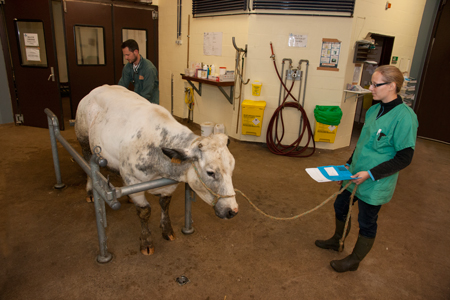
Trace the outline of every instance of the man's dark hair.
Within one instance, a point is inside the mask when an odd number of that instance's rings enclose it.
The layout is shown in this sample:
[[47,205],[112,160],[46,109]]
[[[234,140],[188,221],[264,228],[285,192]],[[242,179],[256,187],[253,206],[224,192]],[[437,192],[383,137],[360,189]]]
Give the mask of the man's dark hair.
[[122,43],[121,48],[123,49],[127,47],[129,48],[130,52],[135,52],[133,51],[138,50],[139,52],[139,47],[137,43],[134,39],[129,39]]

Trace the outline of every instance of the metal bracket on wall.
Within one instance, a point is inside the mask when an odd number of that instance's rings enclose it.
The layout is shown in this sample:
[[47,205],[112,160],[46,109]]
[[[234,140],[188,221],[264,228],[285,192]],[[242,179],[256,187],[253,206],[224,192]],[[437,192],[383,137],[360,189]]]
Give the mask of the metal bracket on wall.
[[[233,104],[233,100],[234,82],[223,82],[211,81],[204,79],[193,77],[185,76],[184,74],[180,74],[182,77],[182,79],[186,80],[198,94],[200,96],[202,96],[202,83],[209,85],[217,86],[222,93],[225,97],[230,103],[231,104]],[[224,86],[228,86],[230,87],[230,91],[229,96],[226,92],[223,87],[226,87]],[[199,86],[198,88],[194,85],[192,81],[197,82],[198,82]]]
[[[362,96],[364,97],[365,94],[369,94],[372,92],[360,92],[354,91],[344,90],[345,94],[344,102],[345,104],[346,100],[350,98],[355,97],[355,102]],[[349,93],[350,93],[350,96],[346,95]]]
[[230,95],[228,96],[224,89],[223,90],[222,86],[218,86],[218,87],[223,94],[230,103],[231,104],[233,104],[233,86],[230,86]]
[[201,96],[202,90],[202,84],[203,83],[199,82],[199,88],[197,89],[193,83],[189,80],[187,80],[187,81],[198,94],[200,96]]

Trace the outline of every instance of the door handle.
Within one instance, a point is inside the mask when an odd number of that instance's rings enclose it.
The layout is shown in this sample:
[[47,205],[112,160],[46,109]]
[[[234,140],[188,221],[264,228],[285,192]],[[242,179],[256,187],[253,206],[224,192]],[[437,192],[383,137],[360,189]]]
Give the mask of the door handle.
[[48,82],[52,77],[52,81],[55,81],[54,70],[53,66],[52,68],[51,66],[51,73],[48,78]]

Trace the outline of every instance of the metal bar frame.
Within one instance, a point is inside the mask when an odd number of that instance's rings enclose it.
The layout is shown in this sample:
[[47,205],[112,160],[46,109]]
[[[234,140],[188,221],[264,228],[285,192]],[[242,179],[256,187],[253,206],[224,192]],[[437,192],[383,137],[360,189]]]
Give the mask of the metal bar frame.
[[[81,156],[60,134],[58,117],[47,107],[44,111],[47,115],[55,173],[57,182],[53,187],[60,190],[66,186],[62,181],[56,140],[57,139],[92,180],[94,201],[100,254],[97,257],[97,262],[102,263],[107,263],[111,261],[113,256],[107,249],[107,237],[105,231],[107,224],[106,217],[105,202],[114,210],[118,210],[121,206],[120,202],[116,199],[123,196],[143,191],[160,187],[180,183],[174,180],[166,178],[162,178],[133,185],[115,188],[100,172],[98,167],[107,165],[107,161],[100,156],[101,149],[94,152],[88,164]],[[191,206],[191,202],[195,200],[195,193],[186,182],[185,185],[185,209],[185,226],[181,231],[185,234],[191,234],[195,231],[192,225]]]

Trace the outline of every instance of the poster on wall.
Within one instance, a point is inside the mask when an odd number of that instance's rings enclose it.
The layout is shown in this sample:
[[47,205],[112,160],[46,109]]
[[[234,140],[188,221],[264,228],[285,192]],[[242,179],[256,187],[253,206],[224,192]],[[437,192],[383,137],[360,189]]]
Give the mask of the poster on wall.
[[25,33],[23,34],[24,38],[24,42],[25,46],[35,46],[35,47],[39,46],[38,34],[36,33]]
[[341,42],[336,39],[322,39],[322,45],[320,61],[320,66],[316,69],[320,70],[339,71],[338,66],[340,52],[341,46]]
[[223,33],[221,32],[205,32],[204,35],[203,51],[204,55],[213,56],[221,56],[222,54],[222,39]]

